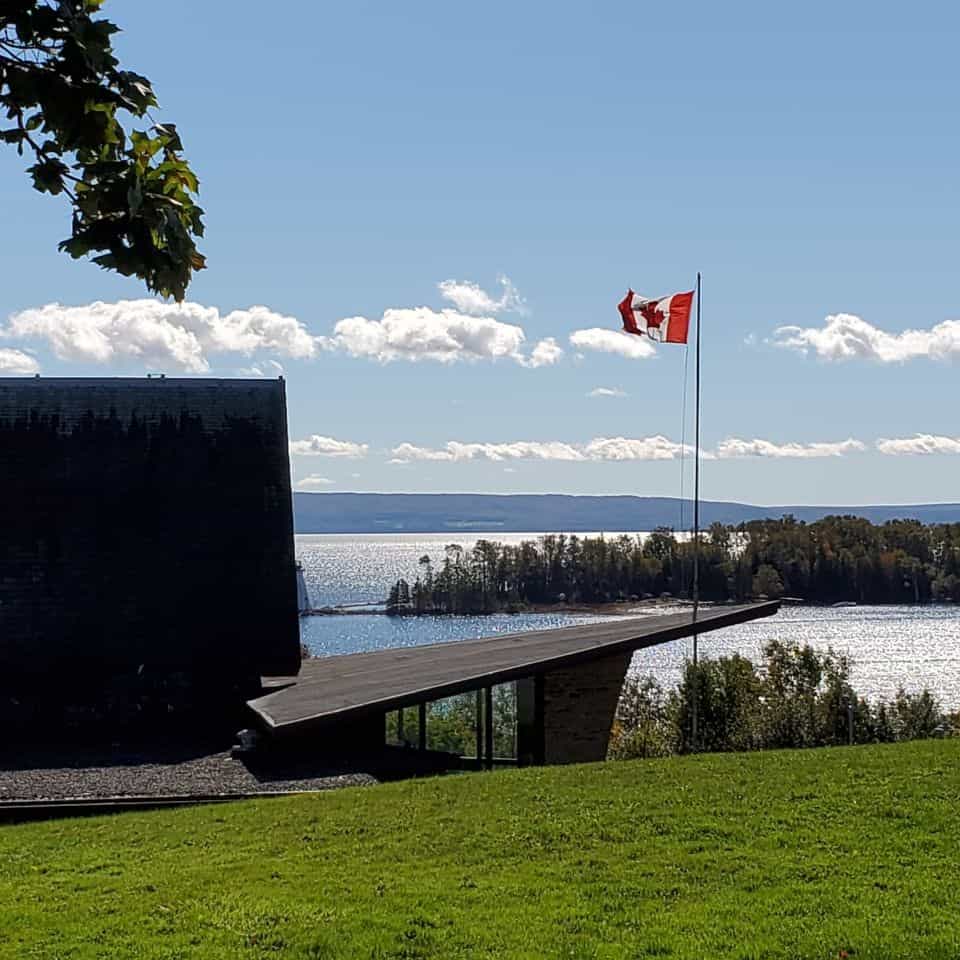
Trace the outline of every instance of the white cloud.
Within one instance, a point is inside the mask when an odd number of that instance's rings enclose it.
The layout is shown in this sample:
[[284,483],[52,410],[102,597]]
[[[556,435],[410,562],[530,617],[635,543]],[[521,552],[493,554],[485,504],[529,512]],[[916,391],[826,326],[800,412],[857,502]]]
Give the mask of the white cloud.
[[[602,461],[657,460],[672,460],[680,457],[682,453],[692,457],[694,450],[693,446],[679,444],[661,435],[635,439],[622,437],[606,438],[596,438],[586,445],[585,452],[588,459]],[[710,454],[701,454],[708,459]]]
[[305,490],[318,489],[333,485],[335,485],[336,481],[316,474],[312,474],[296,482],[296,488]]
[[344,351],[355,357],[388,362],[400,359],[413,361],[428,360],[449,363],[459,360],[496,359],[507,358],[524,361],[520,350],[525,338],[523,328],[488,317],[472,317],[447,309],[437,311],[427,307],[386,309],[381,320],[371,320],[360,316],[343,319],[336,324],[333,337],[326,341],[325,346]]
[[456,306],[436,309],[428,306],[387,308],[380,319],[357,316],[343,318],[335,324],[332,336],[317,338],[322,348],[384,363],[398,360],[452,363],[459,361],[494,360],[508,359],[528,368],[553,365],[562,358],[564,351],[552,336],[541,340],[528,353],[524,327],[497,319],[496,315],[506,311],[525,313],[523,302],[509,278],[499,277],[503,290],[500,297],[494,297],[471,281],[446,280],[438,284],[442,297]]
[[[517,460],[537,460],[570,462],[674,459],[680,456],[681,446],[662,436],[644,438],[596,438],[582,445],[556,441],[519,441],[500,443],[490,443],[449,441],[441,448],[420,447],[409,443],[401,443],[391,451],[391,463],[402,464],[419,461],[464,462],[482,459],[498,462]],[[682,449],[688,454],[692,454],[694,448],[687,446]]]
[[896,334],[879,329],[856,315],[842,313],[827,316],[822,328],[803,328],[796,326],[779,327],[774,334],[774,345],[806,353],[812,350],[821,359],[831,360],[866,359],[884,363],[899,363],[918,358],[945,360],[960,356],[960,321],[950,320],[942,322],[928,329],[908,329]]
[[521,459],[558,460],[574,461],[586,459],[573,445],[551,441],[520,441],[504,443],[489,443],[448,441],[443,448],[428,448],[402,443],[391,451],[391,463],[407,463],[415,460],[458,462],[486,459],[496,462]]
[[495,298],[472,281],[444,280],[437,285],[442,297],[452,303],[458,311],[466,314],[482,316],[504,312],[526,313],[525,302],[510,279],[502,274],[497,278],[502,290],[501,295]]
[[[664,461],[694,456],[695,448],[689,444],[682,445],[662,435],[641,438],[597,437],[586,443],[571,443],[560,441],[519,441],[496,443],[449,441],[441,447],[423,447],[406,442],[392,448],[390,463],[399,464],[427,461],[456,463],[483,460],[502,462],[525,460],[580,462]],[[779,443],[761,439],[727,438],[711,450],[701,450],[701,459],[769,458],[807,459],[840,457],[867,450],[867,444],[852,438],[841,441],[799,443],[795,442]],[[960,439],[919,435],[915,438],[902,440],[878,440],[876,446],[882,453],[960,453]]]
[[589,398],[624,398],[629,394],[619,388],[596,387],[585,395]]
[[617,354],[630,359],[646,359],[656,355],[656,351],[648,338],[613,329],[599,328],[590,328],[573,331],[569,337],[570,344],[578,349]]
[[498,461],[522,459],[568,461],[576,461],[584,459],[584,455],[571,444],[555,441],[520,441],[508,443],[460,443],[452,440],[447,445],[455,460],[469,460],[480,458]]
[[423,447],[404,442],[393,448],[391,452],[391,458],[388,462],[392,464],[404,464],[416,461],[451,461],[455,458],[449,450]]
[[814,458],[837,457],[854,452],[860,452],[866,449],[865,444],[853,438],[838,442],[816,442],[803,444],[794,442],[779,444],[768,440],[754,439],[729,438],[719,443],[716,449],[716,456],[721,459],[759,457],[772,458]]
[[359,459],[367,455],[368,445],[349,441],[339,440],[329,437],[318,435],[313,435],[307,439],[291,441],[289,445],[291,454],[299,456],[318,456],[336,458]]
[[196,373],[210,372],[210,355],[233,353],[248,356],[263,353],[302,359],[316,356],[319,343],[296,318],[282,315],[260,305],[223,314],[216,308],[190,302],[166,303],[159,300],[141,299],[107,303],[99,301],[75,307],[52,303],[13,314],[5,327],[0,327],[0,338],[45,342],[58,359],[101,364],[135,361],[149,367]]
[[895,456],[907,455],[960,454],[960,438],[939,435],[919,434],[911,438],[882,438],[876,441],[876,447],[882,454]]
[[0,374],[15,375],[25,375],[34,374],[40,372],[40,367],[35,358],[20,350],[7,348],[0,348]]
[[564,351],[552,336],[539,341],[535,346],[528,359],[519,361],[525,366],[532,368],[555,365],[563,357]]
[[528,356],[523,350],[526,337],[522,327],[489,317],[470,316],[450,309],[435,310],[429,307],[388,308],[379,321],[359,316],[343,319],[336,324],[332,338],[323,338],[326,349],[341,350],[355,357],[387,362],[402,359],[412,361],[430,360],[450,364],[460,360],[491,360],[510,359],[526,367],[532,368],[554,364],[563,356],[563,350],[552,337],[539,341]]

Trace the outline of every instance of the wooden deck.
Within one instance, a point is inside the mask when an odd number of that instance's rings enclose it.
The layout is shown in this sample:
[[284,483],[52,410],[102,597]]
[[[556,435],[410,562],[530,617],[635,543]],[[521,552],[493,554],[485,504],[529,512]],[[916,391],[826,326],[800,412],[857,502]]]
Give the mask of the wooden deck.
[[695,626],[690,614],[636,616],[622,620],[429,645],[306,660],[298,677],[287,685],[248,702],[263,727],[276,734],[294,734],[335,722],[434,700],[610,656],[708,632],[774,614],[780,608],[777,601],[702,609]]

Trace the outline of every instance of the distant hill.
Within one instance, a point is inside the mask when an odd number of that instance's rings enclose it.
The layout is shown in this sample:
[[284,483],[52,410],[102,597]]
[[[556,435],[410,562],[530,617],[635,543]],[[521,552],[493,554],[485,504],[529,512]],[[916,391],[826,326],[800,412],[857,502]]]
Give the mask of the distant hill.
[[[527,532],[646,531],[661,526],[679,527],[680,499],[667,497],[532,495],[318,493],[294,493],[295,530],[299,533],[462,533],[474,531]],[[900,506],[759,506],[730,502],[705,501],[701,503],[701,524],[704,528],[713,522],[736,524],[754,519],[777,519],[787,514],[808,522],[830,515],[856,515],[877,523],[900,518],[916,519],[925,523],[960,522],[960,503]],[[691,525],[692,503],[687,501],[684,526]]]

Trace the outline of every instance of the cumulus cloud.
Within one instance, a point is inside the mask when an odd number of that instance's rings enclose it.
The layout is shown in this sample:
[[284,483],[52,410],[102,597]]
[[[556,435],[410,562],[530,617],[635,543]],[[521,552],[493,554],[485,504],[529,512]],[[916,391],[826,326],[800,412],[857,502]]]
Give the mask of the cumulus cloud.
[[553,337],[542,339],[529,349],[523,327],[497,318],[498,314],[509,311],[524,313],[523,302],[509,278],[501,277],[502,294],[497,298],[470,281],[446,280],[437,285],[442,297],[455,306],[438,308],[428,306],[387,308],[379,320],[357,315],[336,322],[331,336],[318,338],[321,348],[383,363],[399,360],[450,363],[459,361],[496,360],[509,359],[528,369],[553,365],[562,358],[564,351]]
[[585,394],[589,398],[624,398],[629,394],[618,388],[597,387]]
[[559,460],[575,461],[585,459],[584,455],[572,445],[553,441],[521,441],[502,443],[488,443],[449,441],[443,448],[429,448],[403,443],[393,449],[391,463],[408,463],[414,461],[435,461],[458,462],[486,459],[497,462],[520,459]]
[[774,345],[806,353],[812,351],[821,359],[839,361],[854,359],[865,359],[885,363],[900,363],[919,358],[944,360],[960,357],[960,321],[950,320],[942,322],[928,329],[908,329],[898,333],[891,333],[876,327],[856,315],[842,313],[827,316],[823,326],[818,328],[804,328],[797,326],[783,326],[774,331]]
[[[391,464],[408,464],[419,461],[430,461],[455,463],[482,460],[501,462],[532,460],[582,462],[667,461],[695,455],[695,448],[689,444],[681,444],[662,435],[639,438],[617,437],[597,437],[586,443],[572,443],[560,441],[517,441],[500,443],[449,441],[441,447],[424,447],[405,442],[391,449]],[[838,442],[778,443],[761,439],[728,438],[711,450],[701,450],[701,458],[706,460],[744,458],[826,458],[866,451],[866,444],[853,438]],[[882,452],[960,452],[960,439],[922,437],[912,441],[877,441]],[[903,450],[891,445],[887,450],[880,444],[904,444]],[[912,442],[920,449],[907,449]]]
[[510,279],[502,274],[497,279],[502,289],[500,297],[494,297],[472,281],[444,280],[437,285],[442,297],[452,303],[457,310],[465,314],[481,316],[506,312],[526,313],[525,302]]
[[491,317],[471,317],[446,308],[439,311],[426,307],[386,309],[381,320],[372,320],[360,316],[343,319],[336,324],[333,337],[325,342],[327,347],[344,351],[355,357],[388,362],[400,359],[413,361],[428,360],[449,363],[461,360],[522,358],[521,349],[525,336],[521,327],[499,321]]
[[768,440],[729,438],[720,442],[716,449],[716,456],[721,459],[758,457],[773,458],[814,458],[839,457],[854,452],[860,452],[866,449],[865,443],[851,438],[840,442],[786,443],[779,444]]
[[391,450],[391,458],[388,463],[397,464],[403,464],[418,461],[450,461],[454,459],[453,455],[448,449],[428,448],[415,445],[408,442],[403,442]]
[[304,490],[312,490],[321,489],[328,486],[334,485],[336,481],[316,474],[312,474],[296,482],[296,488]]
[[156,368],[174,369],[190,373],[205,373],[210,371],[210,355],[233,353],[248,356],[263,353],[301,359],[313,357],[318,353],[318,342],[298,319],[258,306],[222,314],[218,308],[191,302],[165,303],[159,300],[143,299],[107,303],[99,301],[74,307],[53,303],[12,314],[5,327],[0,327],[0,338],[44,342],[60,360],[101,364],[134,361]]
[[576,461],[584,459],[583,454],[572,445],[558,441],[521,441],[509,443],[461,443],[452,440],[447,445],[455,460],[482,458],[497,461],[524,459],[541,460]]
[[905,455],[960,454],[960,438],[939,435],[923,434],[908,438],[882,438],[876,441],[876,447],[882,454],[894,456]]
[[39,365],[35,358],[20,350],[7,348],[0,348],[0,374],[13,375],[26,375],[38,373],[40,369]]
[[[692,446],[679,444],[661,435],[636,439],[623,437],[605,438],[596,438],[586,445],[585,450],[588,459],[603,461],[651,460],[670,460],[678,458],[683,454],[692,456],[695,451]],[[711,454],[702,452],[701,456],[707,459],[711,458]]]
[[336,458],[357,459],[365,457],[368,451],[368,444],[357,443],[319,435],[313,435],[307,439],[290,441],[289,447],[291,454],[299,456],[315,456]]
[[569,337],[570,344],[580,350],[586,350],[616,354],[631,359],[646,359],[656,355],[656,351],[648,338],[626,333],[619,330],[600,328],[589,328],[574,331]]
[[416,461],[465,462],[483,459],[496,462],[518,460],[535,460],[571,462],[639,460],[667,460],[679,457],[682,450],[691,455],[694,448],[674,443],[662,435],[645,438],[596,438],[585,444],[575,444],[559,441],[521,441],[494,443],[449,441],[441,448],[422,447],[403,442],[391,451],[391,463],[404,464]]
[[538,342],[528,358],[519,360],[523,365],[532,368],[555,365],[563,357],[564,351],[552,336]]
[[474,316],[446,308],[438,310],[428,307],[388,308],[379,321],[359,316],[346,318],[336,323],[332,337],[323,339],[323,346],[328,349],[344,351],[352,356],[386,362],[397,360],[419,361],[424,360],[451,363],[461,360],[493,360],[510,359],[525,367],[533,368],[555,364],[563,355],[563,350],[553,337],[540,340],[528,355],[524,350],[526,336],[522,327],[501,321],[491,316]]

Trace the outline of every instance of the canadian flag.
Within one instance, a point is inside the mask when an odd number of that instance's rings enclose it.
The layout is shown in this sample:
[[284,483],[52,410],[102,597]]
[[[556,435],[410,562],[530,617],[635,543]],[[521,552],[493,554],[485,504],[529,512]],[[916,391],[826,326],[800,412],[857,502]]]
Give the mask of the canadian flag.
[[677,293],[658,300],[647,299],[629,289],[625,298],[617,305],[623,320],[623,328],[626,332],[639,335],[646,335],[655,341],[687,344],[690,314],[695,291]]

